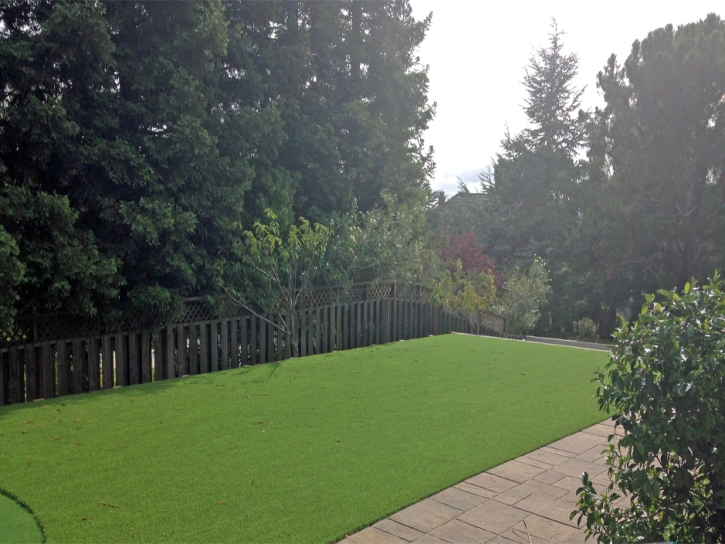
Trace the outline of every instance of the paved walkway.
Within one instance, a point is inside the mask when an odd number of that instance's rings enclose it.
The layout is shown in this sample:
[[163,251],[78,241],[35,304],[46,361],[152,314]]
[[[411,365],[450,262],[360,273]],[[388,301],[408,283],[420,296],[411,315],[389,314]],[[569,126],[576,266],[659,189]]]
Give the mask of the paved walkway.
[[570,543],[584,543],[584,529],[577,527],[576,518],[569,520],[576,503],[576,490],[580,485],[580,475],[586,471],[595,484],[603,486],[609,483],[601,451],[607,446],[607,436],[613,433],[613,424],[608,420],[473,477],[405,509],[343,540],[343,544],[404,544],[411,542],[422,544],[455,544]]

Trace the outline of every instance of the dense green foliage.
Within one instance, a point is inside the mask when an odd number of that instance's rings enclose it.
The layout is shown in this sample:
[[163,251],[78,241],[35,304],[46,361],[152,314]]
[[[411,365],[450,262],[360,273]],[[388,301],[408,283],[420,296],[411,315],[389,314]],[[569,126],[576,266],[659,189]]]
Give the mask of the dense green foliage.
[[269,364],[0,408],[0,488],[16,493],[41,518],[49,542],[337,542],[349,534],[460,481],[602,420],[589,376],[607,362],[605,353],[479,337],[447,335],[270,363]]
[[600,335],[607,338],[617,325],[617,311],[628,315],[641,304],[643,294],[664,287],[681,287],[692,275],[701,280],[725,263],[721,233],[725,227],[725,102],[725,23],[714,14],[704,20],[674,29],[671,25],[651,32],[642,42],[636,41],[622,67],[613,55],[596,80],[607,106],[590,113],[578,111],[581,91],[571,84],[577,72],[577,56],[564,53],[560,32],[554,27],[548,47],[537,50],[523,78],[528,97],[525,108],[531,126],[517,136],[506,135],[491,175],[482,175],[483,191],[489,197],[475,230],[499,267],[528,266],[534,254],[546,258],[552,278],[552,298],[543,309],[536,331],[551,335],[571,334],[572,323],[588,317],[597,323]]
[[[725,534],[725,344],[725,295],[718,275],[701,288],[686,284],[681,292],[660,290],[660,297],[648,296],[640,314],[631,329],[624,328],[616,333],[612,359],[604,372],[598,372],[598,398],[601,409],[613,414],[614,422],[625,432],[617,448],[610,443],[607,462],[611,483],[600,495],[585,476],[578,503],[581,516],[585,518],[589,532],[595,534],[600,542],[678,541],[689,542],[720,542]],[[616,504],[621,496],[630,498],[631,506]]]
[[326,224],[356,208],[364,213],[381,203],[381,190],[391,191],[403,205],[414,206],[424,198],[432,163],[421,136],[434,111],[427,101],[427,76],[414,54],[430,22],[413,20],[407,0],[366,3],[348,0],[333,2],[54,2],[42,0],[11,0],[0,5],[0,244],[2,293],[0,321],[6,328],[18,311],[27,314],[59,309],[109,319],[122,310],[151,321],[173,314],[182,296],[213,293],[221,264],[234,261],[233,243],[238,223],[248,230],[268,207],[286,223],[301,215]]

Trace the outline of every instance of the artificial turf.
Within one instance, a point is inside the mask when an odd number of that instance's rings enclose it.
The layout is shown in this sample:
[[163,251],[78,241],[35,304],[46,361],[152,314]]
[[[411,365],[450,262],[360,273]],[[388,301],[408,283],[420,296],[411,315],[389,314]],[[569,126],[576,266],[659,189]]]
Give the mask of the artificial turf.
[[42,521],[48,542],[170,542],[185,541],[310,542],[333,541],[477,473],[604,419],[593,398],[595,369],[604,367],[607,353],[479,337],[448,335],[309,357],[210,374],[0,408],[0,487],[22,499]]
[[0,542],[6,543],[27,544],[39,544],[43,542],[43,534],[42,530],[34,516],[28,509],[13,498],[0,493]]

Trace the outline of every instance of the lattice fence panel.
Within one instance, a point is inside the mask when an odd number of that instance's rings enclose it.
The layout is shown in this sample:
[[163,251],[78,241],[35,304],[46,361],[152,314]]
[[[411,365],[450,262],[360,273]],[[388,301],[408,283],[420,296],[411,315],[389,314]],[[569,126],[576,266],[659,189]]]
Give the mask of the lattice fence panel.
[[480,321],[481,325],[485,327],[491,331],[501,335],[503,335],[505,331],[505,326],[506,320],[502,317],[488,312],[484,312],[481,314]]
[[378,299],[387,298],[392,295],[392,284],[377,284],[376,285],[372,285],[368,288],[367,299]]
[[420,287],[416,285],[406,285],[396,284],[396,298],[403,300],[416,301],[419,299],[419,293]]

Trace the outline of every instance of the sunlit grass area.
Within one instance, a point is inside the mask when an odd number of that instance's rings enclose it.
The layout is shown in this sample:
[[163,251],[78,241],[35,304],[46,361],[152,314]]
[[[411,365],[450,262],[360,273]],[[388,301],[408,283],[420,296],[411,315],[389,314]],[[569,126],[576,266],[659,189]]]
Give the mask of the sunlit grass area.
[[22,499],[42,521],[49,542],[168,542],[187,541],[310,542],[333,541],[459,481],[604,419],[593,398],[593,371],[604,366],[608,353],[479,337],[448,335],[328,354],[174,380],[0,408],[0,487]]

